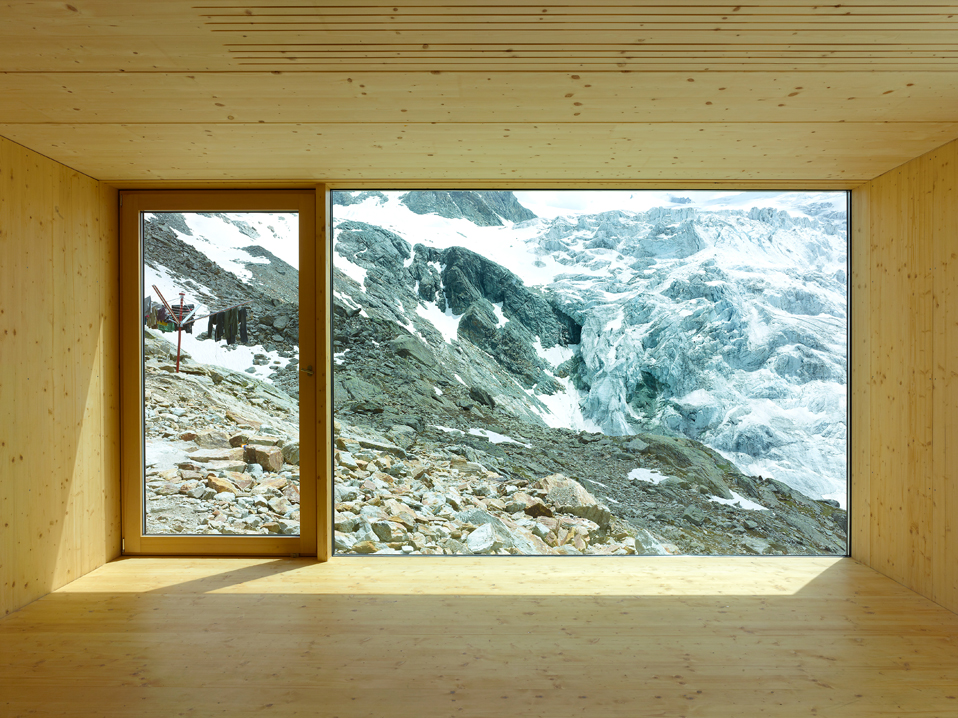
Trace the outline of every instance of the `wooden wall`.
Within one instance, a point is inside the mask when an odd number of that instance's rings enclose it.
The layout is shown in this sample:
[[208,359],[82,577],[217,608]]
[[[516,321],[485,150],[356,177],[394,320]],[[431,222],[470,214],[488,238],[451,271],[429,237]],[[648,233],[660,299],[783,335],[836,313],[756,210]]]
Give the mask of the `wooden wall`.
[[116,193],[90,178],[0,137],[0,585],[0,617],[96,568],[119,554],[118,379]]
[[958,611],[958,294],[958,140],[911,161],[853,190],[853,252],[852,483],[852,556],[953,611]]

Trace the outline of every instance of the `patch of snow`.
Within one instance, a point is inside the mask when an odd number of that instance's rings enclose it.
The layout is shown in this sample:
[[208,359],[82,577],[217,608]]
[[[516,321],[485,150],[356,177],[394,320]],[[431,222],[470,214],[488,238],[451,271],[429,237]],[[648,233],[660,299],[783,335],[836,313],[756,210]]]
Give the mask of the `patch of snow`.
[[[243,248],[258,244],[298,269],[298,217],[294,214],[265,213],[259,212],[226,213],[227,221],[218,216],[206,216],[199,213],[188,212],[180,214],[192,233],[192,237],[173,228],[177,238],[201,252],[218,265],[246,282],[253,278],[251,273],[244,265],[248,263],[269,263],[268,258],[251,255]],[[258,237],[249,237],[229,220],[242,221],[252,226]]]
[[424,302],[416,306],[417,314],[427,321],[441,333],[446,342],[451,344],[458,339],[458,327],[460,315],[456,315],[447,307],[446,311],[442,312],[436,304],[431,302]]
[[497,327],[500,328],[504,327],[508,319],[505,317],[502,309],[503,303],[499,302],[492,305],[497,319]]
[[533,345],[537,355],[545,359],[554,367],[557,367],[570,359],[574,356],[577,345],[573,345],[563,346],[557,345],[548,349],[543,348],[539,339],[537,338],[535,344]]
[[479,428],[470,428],[468,432],[470,435],[484,437],[494,444],[507,443],[513,443],[528,448],[533,448],[530,444],[526,444],[518,441],[512,438],[487,429]]
[[430,425],[431,427],[442,431],[447,433],[464,434],[461,430],[454,428],[447,427],[439,425]]
[[768,508],[748,499],[733,491],[733,499],[726,499],[715,496],[710,496],[709,501],[716,503],[733,506],[747,510],[764,511],[770,510]]
[[628,473],[627,477],[632,480],[639,480],[649,482],[653,484],[659,484],[668,477],[665,476],[653,470],[644,468],[635,468]]
[[568,377],[555,379],[561,386],[560,390],[551,395],[536,395],[527,391],[532,397],[545,406],[545,410],[536,411],[549,427],[556,428],[566,428],[576,431],[600,432],[597,424],[583,415],[580,403],[581,394]]
[[334,267],[338,269],[358,283],[361,288],[365,287],[365,281],[367,274],[367,270],[342,256],[337,254],[334,261]]
[[[182,336],[182,350],[198,363],[226,368],[265,380],[270,382],[273,370],[282,368],[289,364],[289,359],[280,356],[278,352],[268,351],[261,345],[250,346],[241,344],[227,345],[225,341],[199,340],[195,334],[191,335],[184,332]],[[166,341],[175,349],[177,342],[177,332],[166,333],[157,332],[158,336]],[[267,365],[253,365],[253,359],[255,354],[264,354],[268,359]],[[249,367],[254,367],[254,372],[247,372]]]

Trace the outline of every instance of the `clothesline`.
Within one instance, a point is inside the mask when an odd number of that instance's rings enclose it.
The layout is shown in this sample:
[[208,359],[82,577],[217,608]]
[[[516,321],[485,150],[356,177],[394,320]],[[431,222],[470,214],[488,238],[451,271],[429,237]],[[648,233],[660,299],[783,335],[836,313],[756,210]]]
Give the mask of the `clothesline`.
[[[197,311],[195,309],[191,312],[183,319],[176,323],[181,326],[189,321],[196,322],[213,315],[233,309],[252,304],[252,300],[250,300],[212,311],[209,314],[196,317],[191,316]],[[165,299],[156,285],[152,285],[153,290],[155,291],[170,314],[174,317],[174,322],[177,314]]]
[[[173,309],[156,285],[151,286],[160,299],[177,331],[177,343],[176,372],[179,373],[182,338],[182,333],[185,328],[188,333],[192,333],[192,327],[195,322],[204,318],[210,318],[210,325],[208,331],[209,338],[214,339],[213,328],[215,323],[217,340],[226,334],[228,344],[232,345],[235,341],[237,329],[240,333],[241,341],[247,342],[246,325],[246,306],[251,305],[252,301],[241,302],[209,313],[200,317],[195,317],[196,310],[195,305],[183,305],[185,292],[179,292],[180,298],[180,305],[177,311]],[[184,315],[188,308],[189,312]]]

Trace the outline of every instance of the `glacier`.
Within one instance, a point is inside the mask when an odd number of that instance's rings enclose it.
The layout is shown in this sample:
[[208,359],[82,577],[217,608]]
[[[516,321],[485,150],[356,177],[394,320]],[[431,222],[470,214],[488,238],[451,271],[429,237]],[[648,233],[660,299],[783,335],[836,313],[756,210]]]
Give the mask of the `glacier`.
[[[617,435],[651,432],[694,438],[715,449],[747,473],[777,479],[806,494],[846,502],[847,325],[847,197],[841,192],[649,193],[634,193],[636,209],[575,210],[542,212],[531,191],[515,194],[539,215],[519,214],[496,225],[475,223],[460,212],[430,213],[424,203],[410,203],[407,192],[337,193],[357,200],[335,204],[334,225],[357,220],[402,237],[409,246],[398,247],[393,272],[409,272],[418,253],[461,247],[485,256],[546,295],[551,305],[582,326],[575,345],[537,336],[530,349],[540,359],[548,380],[523,388],[544,424]],[[439,293],[419,292],[414,312],[397,300],[395,322],[408,328],[422,321],[430,323],[445,345],[461,341],[462,321]],[[371,268],[355,264],[360,258],[337,251],[333,262],[362,287]],[[489,307],[487,321],[501,328],[518,321],[516,308],[500,304]],[[440,285],[441,265],[430,280]]]

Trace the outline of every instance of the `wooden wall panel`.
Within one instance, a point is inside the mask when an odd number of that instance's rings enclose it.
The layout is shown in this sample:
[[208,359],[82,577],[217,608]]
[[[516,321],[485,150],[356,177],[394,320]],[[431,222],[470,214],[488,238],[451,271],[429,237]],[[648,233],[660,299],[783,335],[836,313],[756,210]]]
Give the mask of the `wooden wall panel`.
[[852,440],[853,451],[852,556],[950,609],[958,611],[958,535],[955,530],[958,489],[953,432],[958,413],[958,308],[954,307],[958,271],[958,142],[953,142],[881,176],[852,192],[855,214],[853,343],[854,349]]
[[0,345],[0,616],[16,609],[119,555],[119,484],[117,466],[116,368],[117,359],[115,194],[103,190],[96,181],[0,137]]

